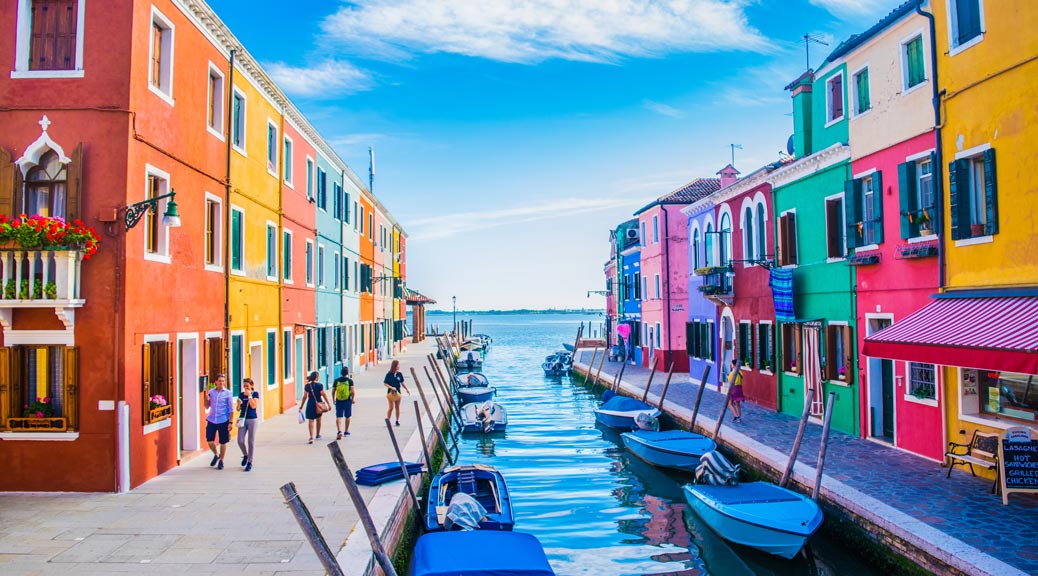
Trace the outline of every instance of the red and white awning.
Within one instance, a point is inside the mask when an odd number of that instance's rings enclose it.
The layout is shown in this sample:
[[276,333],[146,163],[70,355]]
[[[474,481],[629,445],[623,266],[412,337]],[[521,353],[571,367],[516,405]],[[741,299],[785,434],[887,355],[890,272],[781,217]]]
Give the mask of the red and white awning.
[[940,297],[902,320],[866,338],[863,352],[866,356],[944,365],[1033,374],[1038,374],[1038,296],[1016,296],[1012,297]]

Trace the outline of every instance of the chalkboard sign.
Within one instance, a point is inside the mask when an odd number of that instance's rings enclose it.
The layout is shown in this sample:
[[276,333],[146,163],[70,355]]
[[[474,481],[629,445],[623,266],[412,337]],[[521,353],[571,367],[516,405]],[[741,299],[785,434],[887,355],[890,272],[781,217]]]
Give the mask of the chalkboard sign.
[[1012,492],[1029,492],[1038,493],[1038,440],[1013,441],[1002,438],[1000,442],[999,451],[999,459],[1003,505],[1008,503],[1007,493]]

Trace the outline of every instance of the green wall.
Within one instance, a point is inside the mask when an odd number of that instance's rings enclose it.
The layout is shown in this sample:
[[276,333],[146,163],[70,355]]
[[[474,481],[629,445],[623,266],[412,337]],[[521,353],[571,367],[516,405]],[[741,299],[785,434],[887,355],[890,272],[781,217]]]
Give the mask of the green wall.
[[[813,129],[810,135],[812,152],[818,152],[837,143],[847,143],[849,138],[848,118],[850,112],[848,94],[849,77],[846,71],[846,65],[842,63],[826,71],[824,75],[817,77],[813,84],[812,105],[812,123]],[[827,97],[826,84],[828,80],[838,74],[843,74],[842,84],[843,118],[826,127],[827,113]]]

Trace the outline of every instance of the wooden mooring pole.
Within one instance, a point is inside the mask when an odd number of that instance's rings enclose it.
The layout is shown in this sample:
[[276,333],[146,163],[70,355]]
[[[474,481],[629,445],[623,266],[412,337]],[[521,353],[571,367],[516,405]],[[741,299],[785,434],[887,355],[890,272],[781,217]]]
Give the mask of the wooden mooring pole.
[[579,345],[581,336],[583,332],[583,322],[578,329],[574,344],[573,351],[574,357],[576,353]]
[[674,367],[674,363],[672,361],[669,366],[667,375],[664,387],[659,399],[658,405],[658,409],[662,411],[665,397],[669,388]]
[[449,423],[454,423],[456,419],[460,425],[460,419],[457,414],[452,403],[451,404],[449,394],[447,394],[447,402],[442,401],[439,389],[440,389],[437,383],[430,374],[428,367],[422,367],[433,391],[440,409],[447,417]]
[[[328,446],[333,461],[345,485],[367,535],[376,561],[387,576],[397,576],[391,560],[382,544],[373,520],[357,485],[352,472],[344,459],[339,443],[331,441]],[[415,514],[421,513],[419,508]]]
[[410,476],[398,444],[393,428],[392,423],[389,418],[385,418],[385,423],[395,452],[397,456],[404,482],[413,504],[415,511],[420,514],[421,510],[421,506],[410,480]]
[[704,368],[704,369],[691,416],[689,426],[689,432],[695,432],[694,427],[700,407],[703,395],[711,368],[708,364]]
[[730,386],[725,396],[724,405],[716,423],[712,438],[717,442],[719,431],[721,427],[729,406],[730,400],[734,386]]
[[334,555],[320,531],[308,509],[299,495],[293,482],[289,482],[281,487],[280,490],[293,514],[322,565],[326,573],[333,576],[342,576],[343,572]]
[[650,390],[652,381],[655,373],[657,364],[654,362],[652,367],[650,373],[641,401],[645,403]]
[[814,388],[810,388],[807,392],[805,399],[804,407],[794,442],[786,468],[779,482],[779,487],[786,487],[792,475],[793,470],[804,434],[810,413],[810,409],[815,392]]
[[[450,454],[450,449],[442,433],[434,415],[432,412],[422,386],[416,375],[413,366],[411,369],[413,377],[420,394],[421,399],[435,434],[439,439],[448,460],[453,464],[453,459]],[[444,410],[442,405],[440,407],[441,411]],[[448,426],[448,434],[450,431],[450,426]],[[456,439],[451,439],[456,443]]]
[[427,470],[430,475],[432,474],[432,458],[429,450],[423,425],[421,412],[418,401],[414,400],[413,402],[416,416],[416,420],[418,428],[424,456]]
[[593,368],[595,359],[597,358],[598,347],[597,346],[593,348],[593,355],[589,364],[587,370],[585,378],[585,382],[587,382],[591,379],[591,375]]
[[598,368],[593,385],[593,388],[597,386],[599,382],[599,378],[600,378],[603,365],[607,355],[606,350],[607,349],[603,349],[603,353],[600,359]]
[[820,448],[816,470],[816,476],[813,490],[811,498],[817,502],[823,475],[823,471],[827,449],[831,420],[835,398],[835,392],[829,392],[824,421]]
[[619,371],[614,381],[614,391],[620,391],[622,382],[622,377],[624,373],[626,365],[626,362],[623,362]]

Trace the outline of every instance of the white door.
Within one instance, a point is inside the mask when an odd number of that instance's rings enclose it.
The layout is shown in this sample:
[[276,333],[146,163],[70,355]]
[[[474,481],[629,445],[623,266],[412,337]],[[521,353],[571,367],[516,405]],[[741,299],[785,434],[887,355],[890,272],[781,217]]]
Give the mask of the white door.
[[254,389],[260,393],[259,404],[257,408],[257,416],[261,422],[264,418],[264,392],[266,389],[266,381],[263,370],[264,365],[263,344],[260,342],[250,342],[250,364],[251,368],[250,375],[254,383]]
[[200,415],[198,385],[199,368],[198,363],[198,339],[192,338],[181,340],[179,348],[181,356],[179,364],[180,371],[177,384],[177,393],[179,400],[179,408],[180,417],[179,421],[181,441],[181,450],[188,451],[201,449],[200,432]]

